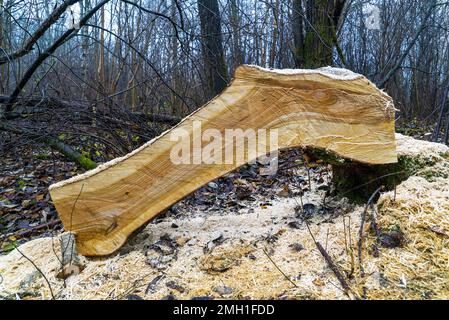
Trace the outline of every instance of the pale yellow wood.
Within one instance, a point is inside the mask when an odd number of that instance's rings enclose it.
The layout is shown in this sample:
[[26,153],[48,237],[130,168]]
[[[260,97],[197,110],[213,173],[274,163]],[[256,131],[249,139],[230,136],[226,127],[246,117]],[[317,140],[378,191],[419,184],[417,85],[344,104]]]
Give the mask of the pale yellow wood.
[[[306,146],[326,149],[346,158],[365,163],[376,164],[393,163],[397,161],[394,130],[394,109],[391,98],[362,76],[333,69],[318,71],[270,71],[251,66],[242,66],[237,70],[232,84],[219,96],[185,119],[174,128],[182,128],[191,133],[193,121],[201,121],[202,129],[218,129],[221,133],[226,129],[238,128],[243,129],[277,128],[279,135],[279,148],[300,147]],[[119,159],[83,176],[50,187],[51,196],[66,229],[75,232],[79,253],[89,256],[108,255],[121,247],[131,233],[164,210],[210,181],[231,171],[242,164],[222,165],[174,165],[170,159],[170,151],[177,142],[170,141],[170,130],[124,159]],[[235,149],[244,147],[236,144]]]

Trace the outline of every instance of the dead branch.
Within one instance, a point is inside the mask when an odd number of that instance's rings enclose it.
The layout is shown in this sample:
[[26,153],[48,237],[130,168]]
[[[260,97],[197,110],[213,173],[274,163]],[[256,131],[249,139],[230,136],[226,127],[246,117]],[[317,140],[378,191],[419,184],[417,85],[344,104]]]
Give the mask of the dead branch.
[[[81,119],[87,118],[90,122],[92,116],[87,112],[91,110],[91,103],[83,103],[75,101],[68,101],[53,97],[36,97],[18,97],[15,104],[17,108],[20,106],[24,110],[9,112],[3,115],[6,120],[11,120],[26,117],[44,112],[44,111],[54,109],[56,108],[76,111]],[[94,116],[100,118],[96,120],[104,120],[113,123],[119,123],[128,126],[132,125],[126,122],[124,118],[136,119],[147,122],[152,122],[170,125],[173,126],[179,123],[182,119],[178,117],[168,115],[142,112],[135,112],[127,111],[131,109],[125,106],[125,108],[114,111],[114,117],[104,114]],[[0,104],[5,104],[12,98],[8,96],[0,96]]]
[[282,270],[273,260],[265,249],[263,249],[263,251],[264,253],[271,262],[279,272],[283,275],[286,280],[290,282],[293,286],[297,288],[298,287]]
[[316,245],[318,249],[324,258],[329,267],[333,272],[344,290],[345,294],[348,294],[351,290],[344,277],[337,266],[329,255],[319,242],[315,242]]
[[88,170],[95,168],[97,165],[95,162],[83,155],[78,152],[58,139],[50,136],[46,136],[33,131],[27,130],[10,125],[3,121],[0,121],[0,131],[6,131],[11,132],[17,134],[26,135],[44,143],[77,163],[82,167]]
[[[6,113],[13,111],[13,104],[16,102],[19,95],[25,86],[31,79],[34,73],[45,60],[49,57],[63,44],[72,36],[78,32],[78,30],[74,28],[71,28],[64,33],[48,48],[43,52],[37,58],[26,71],[13,92],[10,96],[8,103],[6,107]],[[81,19],[79,23],[79,27],[84,26],[93,15],[110,0],[104,0],[99,3],[92,9]]]
[[305,223],[309,233],[322,256],[323,256],[326,262],[330,269],[331,269],[338,280],[340,284],[344,290],[345,294],[349,296],[350,298],[349,292],[350,294],[351,290],[344,277],[340,271],[338,267],[333,261],[332,259],[326,251],[322,246],[316,239],[311,231],[311,230],[307,221],[305,219]]

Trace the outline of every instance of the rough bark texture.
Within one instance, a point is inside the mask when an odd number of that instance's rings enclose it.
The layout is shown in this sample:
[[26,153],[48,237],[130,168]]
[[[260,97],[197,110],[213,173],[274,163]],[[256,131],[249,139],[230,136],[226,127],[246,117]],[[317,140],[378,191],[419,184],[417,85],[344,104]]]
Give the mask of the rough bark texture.
[[[76,233],[78,250],[84,255],[107,255],[118,249],[132,232],[184,197],[209,182],[268,152],[284,148],[308,146],[327,150],[344,157],[360,162],[374,164],[393,163],[397,161],[394,132],[394,109],[390,98],[364,77],[346,70],[329,68],[318,70],[269,70],[251,66],[243,66],[236,70],[235,80],[222,94],[182,121],[179,125],[130,154],[99,167],[91,172],[49,187],[52,199],[67,230]],[[234,161],[229,164],[195,164],[194,159],[192,164],[174,164],[170,156],[172,151],[179,143],[170,136],[176,130],[185,130],[192,144],[199,143],[202,148],[209,145],[210,140],[204,141],[193,132],[193,128],[199,121],[203,132],[208,129],[216,130],[223,137],[225,130],[276,129],[279,137],[277,145],[258,140],[263,146],[254,154],[249,153],[246,141],[237,139],[231,144],[220,142],[220,149],[225,156],[227,150],[226,146],[231,145]],[[237,159],[236,154],[245,154],[243,159]]]
[[[295,59],[299,67],[313,68],[332,65],[332,56],[334,47],[336,44],[336,32],[345,4],[346,0],[336,0],[332,1],[326,0],[294,0],[293,5],[293,21],[295,52]],[[307,17],[305,21],[303,17]]]
[[303,15],[304,13],[302,5],[303,1],[301,0],[293,0],[292,7],[292,12],[293,34],[294,38],[295,56],[295,62],[297,67],[301,67],[304,63],[303,55],[304,45],[304,30]]

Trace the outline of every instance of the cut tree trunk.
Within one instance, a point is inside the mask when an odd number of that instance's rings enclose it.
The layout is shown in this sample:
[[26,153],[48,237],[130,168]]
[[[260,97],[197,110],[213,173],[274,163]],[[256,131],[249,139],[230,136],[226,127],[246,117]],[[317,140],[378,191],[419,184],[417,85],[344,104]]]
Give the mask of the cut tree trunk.
[[[238,68],[233,82],[222,94],[188,117],[175,127],[128,155],[100,166],[95,170],[51,186],[50,191],[54,203],[67,231],[75,232],[79,252],[84,255],[93,256],[110,254],[123,245],[129,235],[175,203],[207,183],[269,152],[291,147],[311,147],[329,151],[341,157],[368,164],[387,164],[397,162],[394,128],[394,108],[391,98],[363,76],[341,69],[326,68],[315,70],[268,70],[253,66],[243,66]],[[199,158],[194,148],[193,159],[189,156],[183,164],[174,163],[173,154],[177,155],[180,147],[179,136],[187,137],[189,151],[190,145],[203,147],[203,157],[208,147],[231,130],[268,130],[270,138],[260,136],[257,145],[261,146],[256,153],[249,151],[244,139],[235,139],[231,143],[219,141],[219,146],[213,155],[216,163],[206,164]],[[229,163],[224,164],[222,155],[230,153],[234,154]],[[213,133],[215,140],[207,139],[200,134]],[[200,125],[203,131],[199,132],[195,129]],[[236,157],[240,153],[244,154],[244,158]]]

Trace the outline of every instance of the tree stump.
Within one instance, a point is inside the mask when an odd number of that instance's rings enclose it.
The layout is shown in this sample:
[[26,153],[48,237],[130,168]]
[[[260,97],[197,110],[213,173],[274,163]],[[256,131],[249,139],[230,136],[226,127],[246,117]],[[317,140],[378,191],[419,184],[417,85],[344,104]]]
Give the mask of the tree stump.
[[399,184],[411,176],[416,175],[429,179],[439,176],[441,172],[433,167],[447,156],[447,147],[441,144],[423,141],[418,141],[410,137],[404,136],[400,134],[396,134],[398,163],[379,165],[373,165],[363,164],[344,159],[321,152],[314,157],[320,157],[332,166],[333,184],[337,194],[348,198],[354,202],[366,202],[377,189],[382,187],[387,191],[391,191]]

